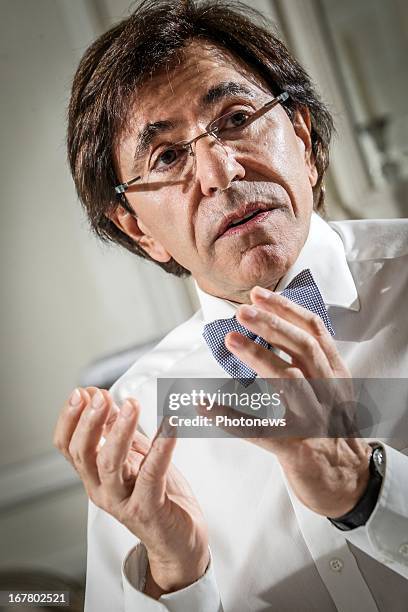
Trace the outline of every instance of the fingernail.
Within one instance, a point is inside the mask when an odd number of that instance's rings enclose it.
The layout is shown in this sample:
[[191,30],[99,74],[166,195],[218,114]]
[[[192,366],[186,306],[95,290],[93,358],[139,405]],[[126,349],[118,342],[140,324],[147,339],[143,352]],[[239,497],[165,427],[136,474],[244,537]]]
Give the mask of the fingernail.
[[78,388],[75,388],[71,394],[69,398],[69,404],[73,407],[75,408],[79,406],[82,400],[82,397],[80,392]]
[[270,297],[271,291],[262,287],[257,286],[253,289],[257,296],[258,296],[265,299]]
[[245,305],[241,306],[240,310],[241,314],[245,316],[246,318],[250,318],[252,319],[257,317],[258,313],[257,309],[251,306]]
[[124,418],[130,418],[134,413],[134,409],[132,404],[130,401],[126,400],[122,406],[120,413],[120,415]]
[[91,402],[92,408],[96,409],[100,409],[104,406],[105,402],[105,398],[103,394],[99,389],[94,395]]

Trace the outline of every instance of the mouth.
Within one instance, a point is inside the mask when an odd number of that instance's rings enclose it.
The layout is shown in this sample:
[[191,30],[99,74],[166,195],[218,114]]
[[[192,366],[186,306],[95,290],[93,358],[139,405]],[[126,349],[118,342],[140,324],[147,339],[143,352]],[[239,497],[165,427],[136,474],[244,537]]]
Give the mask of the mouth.
[[218,232],[217,239],[221,237],[231,236],[236,234],[240,234],[253,229],[256,224],[264,221],[273,211],[273,207],[266,208],[266,206],[258,203],[254,203],[252,204],[248,204],[242,209],[228,216],[221,224]]

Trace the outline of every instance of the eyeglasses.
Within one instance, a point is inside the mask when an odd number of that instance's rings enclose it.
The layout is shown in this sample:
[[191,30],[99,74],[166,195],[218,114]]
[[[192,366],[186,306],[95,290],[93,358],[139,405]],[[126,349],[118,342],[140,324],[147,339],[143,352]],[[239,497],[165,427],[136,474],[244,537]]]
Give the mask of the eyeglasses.
[[234,141],[234,146],[238,148],[254,138],[255,134],[253,128],[254,122],[277,105],[286,101],[290,97],[286,91],[266,103],[259,109],[252,112],[247,109],[237,109],[216,119],[210,123],[207,130],[189,141],[181,141],[171,144],[167,144],[157,150],[149,161],[147,173],[136,177],[115,186],[115,191],[120,200],[125,201],[125,193],[131,185],[143,179],[143,183],[149,184],[158,182],[167,185],[184,180],[193,169],[195,156],[193,146],[201,139],[207,136],[211,136],[222,145]]

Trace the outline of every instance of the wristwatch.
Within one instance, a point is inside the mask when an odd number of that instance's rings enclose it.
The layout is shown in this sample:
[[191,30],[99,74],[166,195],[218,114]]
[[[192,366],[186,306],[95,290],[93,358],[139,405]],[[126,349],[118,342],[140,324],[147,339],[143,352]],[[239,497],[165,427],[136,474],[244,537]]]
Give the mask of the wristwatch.
[[379,495],[385,473],[385,451],[380,443],[369,443],[373,450],[370,457],[369,470],[370,475],[367,487],[363,495],[352,510],[342,516],[335,519],[327,517],[330,522],[338,528],[344,531],[350,530],[365,525],[372,513],[376,505]]

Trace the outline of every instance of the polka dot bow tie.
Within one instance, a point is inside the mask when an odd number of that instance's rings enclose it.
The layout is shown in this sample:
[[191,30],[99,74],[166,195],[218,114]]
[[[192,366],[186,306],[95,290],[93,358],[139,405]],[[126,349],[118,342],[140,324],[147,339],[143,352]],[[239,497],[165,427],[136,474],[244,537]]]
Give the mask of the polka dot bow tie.
[[[235,316],[227,319],[219,319],[205,325],[203,335],[214,357],[227,373],[246,387],[253,382],[257,375],[256,372],[232,354],[226,347],[224,341],[225,335],[231,331],[239,332],[269,350],[274,349],[266,340],[250,331],[238,322]],[[321,294],[309,269],[305,269],[295,277],[281,294],[296,303],[320,316],[331,335],[336,335],[330,320]]]

